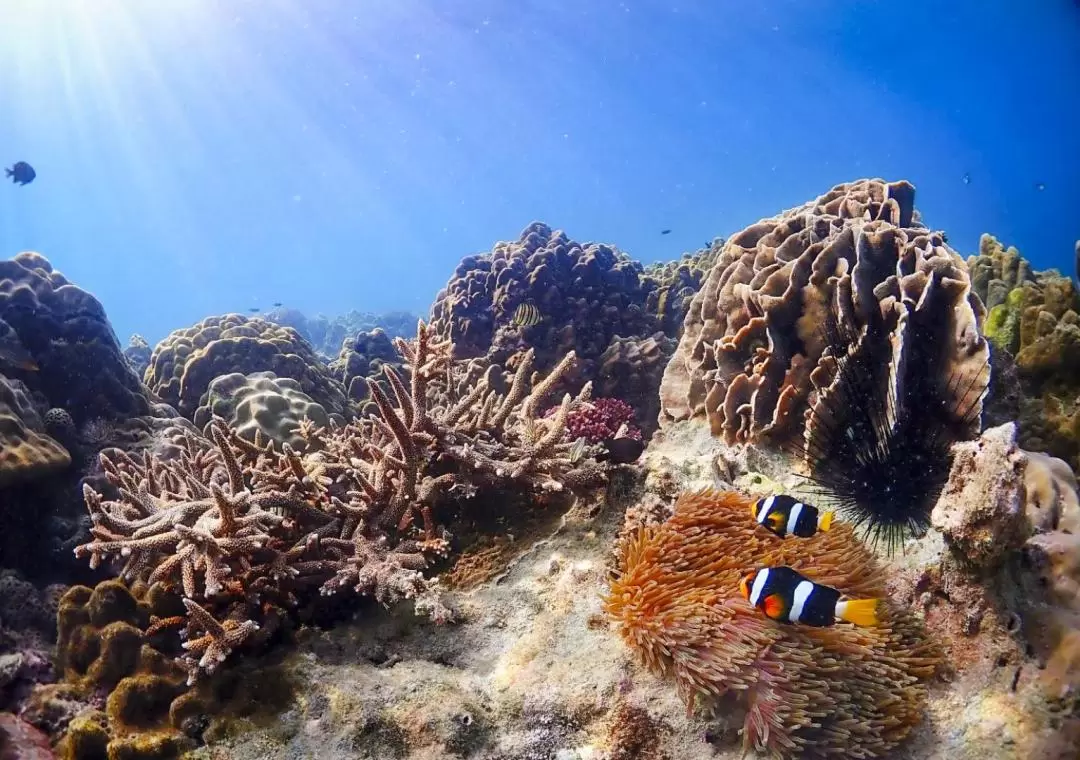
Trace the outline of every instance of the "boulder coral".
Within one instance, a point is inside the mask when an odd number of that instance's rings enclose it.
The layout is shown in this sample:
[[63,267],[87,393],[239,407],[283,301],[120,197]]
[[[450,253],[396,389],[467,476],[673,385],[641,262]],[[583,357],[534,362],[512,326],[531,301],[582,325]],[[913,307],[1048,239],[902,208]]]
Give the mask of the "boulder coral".
[[[243,439],[261,448],[268,444],[280,448],[287,443],[295,451],[303,453],[313,439],[300,433],[303,425],[324,428],[331,426],[331,418],[323,407],[302,391],[298,382],[289,378],[277,378],[271,371],[246,374],[235,373],[219,376],[210,384],[203,402],[194,414],[194,423],[208,435],[211,422],[215,417],[220,418]],[[344,425],[344,419],[337,415],[337,422]]]
[[0,321],[13,333],[36,365],[36,369],[19,375],[32,391],[42,394],[50,407],[66,408],[78,425],[95,418],[117,419],[145,414],[149,411],[150,401],[139,379],[128,364],[101,304],[94,296],[71,283],[39,253],[23,252],[12,259],[0,262]]
[[[728,442],[789,439],[803,433],[804,413],[821,390],[836,382],[836,363],[862,334],[875,310],[886,327],[894,363],[904,367],[913,353],[932,365],[908,371],[936,373],[949,395],[963,395],[988,374],[988,348],[979,330],[984,308],[972,292],[963,259],[946,244],[944,234],[926,229],[914,207],[914,187],[908,183],[868,179],[836,186],[820,198],[750,226],[730,238],[688,310],[680,343],[666,369],[661,386],[661,423],[695,417],[706,417],[713,432]],[[831,332],[824,327],[831,317],[842,329]],[[975,401],[970,417],[977,420],[982,401]]]
[[263,319],[231,314],[205,319],[192,327],[175,331],[155,346],[145,376],[145,382],[163,401],[174,406],[183,416],[191,419],[215,378],[225,374],[269,371],[281,378],[290,378],[298,383],[301,390],[331,413],[347,415],[350,411],[343,387],[336,381],[308,343],[292,327],[284,327]]
[[778,758],[839,756],[877,758],[901,742],[922,718],[928,682],[938,664],[938,653],[912,614],[885,604],[881,624],[863,628],[843,624],[822,628],[783,625],[764,616],[739,595],[739,579],[762,566],[789,565],[816,581],[856,598],[882,598],[886,576],[844,523],[806,540],[784,541],[757,526],[750,512],[750,499],[738,493],[708,490],[680,495],[668,520],[628,531],[618,547],[618,567],[605,602],[606,611],[615,621],[624,640],[652,671],[673,676],[679,693],[691,709],[699,701],[712,708],[732,700],[745,710],[743,744]]
[[[642,265],[610,245],[598,243],[579,243],[542,223],[533,222],[514,241],[497,243],[491,252],[463,258],[432,307],[432,326],[438,336],[453,341],[455,358],[487,356],[492,346],[517,350],[516,337],[535,350],[535,366],[542,372],[552,367],[572,349],[578,358],[578,374],[587,379],[595,378],[595,365],[616,334],[646,336],[657,332],[659,322],[643,308],[650,288],[655,286],[644,279]],[[522,303],[532,303],[540,313],[540,322],[520,329],[512,323],[515,312]]]

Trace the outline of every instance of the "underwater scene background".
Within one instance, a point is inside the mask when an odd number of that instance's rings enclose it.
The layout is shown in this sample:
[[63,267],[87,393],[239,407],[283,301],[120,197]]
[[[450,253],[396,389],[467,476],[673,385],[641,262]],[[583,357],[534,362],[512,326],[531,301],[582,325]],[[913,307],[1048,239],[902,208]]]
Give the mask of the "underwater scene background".
[[463,758],[490,760],[695,760],[699,758],[1080,758],[1080,140],[1080,4],[1007,2],[460,2],[0,0],[0,150],[6,175],[0,190],[0,759]]

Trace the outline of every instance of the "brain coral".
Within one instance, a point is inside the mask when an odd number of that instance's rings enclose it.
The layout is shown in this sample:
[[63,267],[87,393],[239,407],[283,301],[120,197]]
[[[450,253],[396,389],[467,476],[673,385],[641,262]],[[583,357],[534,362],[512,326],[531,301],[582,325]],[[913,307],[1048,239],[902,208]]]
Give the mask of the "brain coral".
[[146,384],[164,401],[176,407],[185,416],[191,419],[212,381],[219,376],[233,373],[272,372],[278,377],[295,379],[301,390],[331,413],[347,414],[349,409],[343,388],[333,378],[307,342],[292,327],[284,327],[262,319],[231,314],[220,317],[210,317],[190,328],[174,331],[155,347],[145,377]]
[[[581,244],[537,221],[526,228],[517,241],[496,243],[491,253],[469,256],[460,263],[446,287],[438,295],[432,310],[432,325],[440,337],[452,340],[456,357],[475,357],[485,355],[493,344],[504,344],[504,339],[514,335],[536,350],[535,369],[546,372],[573,349],[579,359],[578,369],[585,377],[593,377],[595,365],[617,332],[624,336],[650,336],[658,330],[658,320],[643,309],[650,289],[656,286],[643,278],[642,266],[609,245],[594,243]],[[522,303],[531,303],[539,311],[540,321],[519,331],[511,325],[516,310]]]
[[[966,393],[988,370],[988,348],[978,329],[984,308],[971,290],[964,260],[945,244],[944,236],[923,226],[913,206],[914,188],[908,183],[872,179],[839,185],[817,199],[748,227],[728,240],[704,284],[689,306],[680,343],[665,372],[661,387],[661,423],[698,416],[707,418],[714,433],[730,442],[758,440],[767,435],[782,437],[801,431],[803,411],[814,388],[829,385],[836,358],[847,352],[850,345],[833,345],[823,326],[830,314],[850,329],[840,332],[859,336],[873,308],[879,310],[890,330],[895,362],[900,362],[909,337],[934,350],[921,352],[953,394]],[[979,406],[970,415],[977,420]]]
[[21,382],[0,377],[0,488],[35,478],[70,465],[71,457],[66,449],[46,434],[44,424],[33,404],[25,387]]
[[900,742],[921,718],[926,698],[926,681],[936,669],[937,654],[913,616],[887,606],[880,626],[860,628],[844,624],[823,628],[786,625],[770,620],[744,600],[737,589],[742,576],[762,566],[789,565],[818,582],[832,586],[855,598],[881,598],[886,579],[846,524],[800,541],[782,541],[754,524],[747,497],[731,492],[706,491],[681,495],[669,520],[628,533],[619,546],[619,568],[604,605],[626,642],[653,671],[674,676],[680,695],[692,707],[696,700],[738,700],[746,709],[743,730],[744,746],[766,751],[774,757],[879,757]]
[[102,306],[95,297],[72,284],[40,254],[24,251],[13,259],[0,262],[0,320],[10,326],[39,368],[23,376],[29,387],[45,396],[50,406],[65,408],[79,425],[94,417],[115,419],[147,413],[150,405],[142,384],[127,363]]
[[253,443],[272,442],[279,448],[286,442],[296,451],[303,452],[308,449],[308,439],[303,436],[301,423],[307,421],[317,428],[329,427],[330,418],[325,409],[301,391],[297,381],[287,378],[277,378],[271,371],[247,374],[233,373],[217,377],[210,385],[203,404],[195,411],[194,422],[210,437],[210,424],[214,416],[220,417],[245,440]]

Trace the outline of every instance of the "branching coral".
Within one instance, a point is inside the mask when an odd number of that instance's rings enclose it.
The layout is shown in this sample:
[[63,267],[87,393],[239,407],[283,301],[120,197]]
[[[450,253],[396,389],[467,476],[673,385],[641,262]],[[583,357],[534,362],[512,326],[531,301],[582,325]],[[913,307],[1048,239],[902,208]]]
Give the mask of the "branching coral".
[[681,495],[669,520],[630,532],[620,543],[618,572],[604,606],[617,623],[623,638],[652,671],[674,675],[680,694],[691,708],[698,699],[740,698],[745,706],[744,743],[777,757],[878,757],[900,742],[920,719],[926,696],[926,679],[935,671],[937,655],[913,617],[889,606],[879,627],[859,628],[843,624],[827,628],[792,627],[765,618],[738,594],[740,576],[765,565],[790,565],[815,580],[855,597],[882,597],[886,579],[846,524],[806,540],[782,541],[755,526],[747,498],[732,492],[706,491]]
[[540,383],[530,384],[532,353],[526,354],[503,393],[499,371],[493,366],[477,381],[473,368],[451,360],[449,343],[439,341],[422,321],[414,341],[395,340],[410,376],[409,386],[390,366],[384,367],[385,384],[370,384],[377,414],[346,425],[319,429],[304,424],[300,433],[316,442],[309,454],[244,440],[218,419],[210,423],[211,441],[185,430],[183,454],[167,461],[145,454],[140,460],[119,452],[102,456],[102,466],[120,498],[108,500],[89,486],[84,491],[95,538],[75,551],[95,565],[120,559],[122,579],[164,583],[183,592],[188,616],[159,624],[183,624],[188,652],[184,658],[192,679],[215,668],[228,653],[258,633],[261,637],[285,611],[316,603],[319,596],[348,591],[370,595],[385,604],[419,595],[427,588],[422,572],[431,557],[448,551],[448,536],[435,519],[477,493],[503,488],[549,490],[597,483],[604,478],[604,466],[591,460],[572,461],[564,434],[568,415],[588,398],[588,386],[576,399],[566,395],[552,419],[540,417],[541,403],[575,359],[572,352]]

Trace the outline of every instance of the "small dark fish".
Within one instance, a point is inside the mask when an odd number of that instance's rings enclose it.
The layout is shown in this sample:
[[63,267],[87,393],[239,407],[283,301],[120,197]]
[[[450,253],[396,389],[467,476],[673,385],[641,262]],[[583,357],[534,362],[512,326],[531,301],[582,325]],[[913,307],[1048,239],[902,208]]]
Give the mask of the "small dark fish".
[[258,307],[251,307],[247,310],[252,313],[256,313],[260,312],[260,308]]
[[280,302],[273,302],[272,306],[273,305],[275,307],[282,307],[283,303],[279,301]]
[[962,177],[962,182],[966,185],[970,184],[971,182],[971,176],[969,173],[965,173]]
[[511,322],[513,326],[520,328],[527,328],[536,325],[541,321],[542,317],[538,308],[530,302],[523,302],[518,306],[513,315]]
[[38,371],[39,366],[21,342],[15,330],[6,322],[0,319],[0,366],[7,366],[26,371]]
[[756,522],[782,538],[790,535],[805,538],[809,538],[819,531],[828,531],[834,518],[834,513],[830,511],[820,511],[814,506],[803,503],[791,496],[781,494],[767,497],[756,501],[751,507],[751,512]]
[[662,235],[666,235],[670,234],[672,230],[670,229],[663,229],[660,234]]
[[822,627],[831,626],[839,620],[852,623],[859,626],[874,626],[878,624],[877,606],[879,599],[861,599],[841,600],[841,593],[836,589],[813,582],[790,567],[781,566],[760,569],[744,576],[739,585],[740,591],[745,599],[771,619],[779,622]]
[[10,168],[5,169],[6,173],[6,177],[10,177],[14,183],[25,185],[33,181],[36,176],[35,170],[27,163],[23,161],[18,161]]
[[1046,187],[1045,183],[1039,182],[1034,185],[1034,186],[1037,191],[1043,191],[1047,188]]
[[608,438],[603,443],[605,450],[596,457],[598,461],[609,461],[616,464],[631,464],[639,458],[645,447],[644,442],[629,436]]

